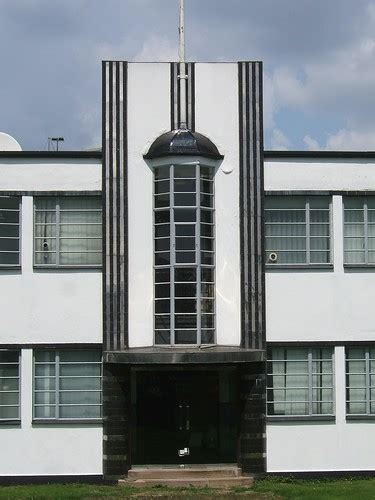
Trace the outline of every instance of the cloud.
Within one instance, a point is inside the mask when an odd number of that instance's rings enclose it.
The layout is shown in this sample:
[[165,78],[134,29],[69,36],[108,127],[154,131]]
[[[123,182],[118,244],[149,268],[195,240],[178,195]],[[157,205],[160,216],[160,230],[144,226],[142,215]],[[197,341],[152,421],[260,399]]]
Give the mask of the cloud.
[[335,133],[328,135],[325,144],[321,146],[316,140],[307,135],[304,139],[306,145],[309,150],[333,150],[352,151],[371,150],[375,150],[375,130],[364,132],[360,132],[353,130],[341,129]]
[[161,36],[152,36],[144,41],[141,49],[133,58],[134,61],[142,62],[158,62],[156,61],[167,62],[174,61],[178,60],[178,53],[177,42],[173,43],[172,41],[165,37]]
[[290,149],[291,144],[289,140],[284,133],[280,130],[276,128],[274,128],[272,132],[271,143],[271,149],[276,150],[286,150]]

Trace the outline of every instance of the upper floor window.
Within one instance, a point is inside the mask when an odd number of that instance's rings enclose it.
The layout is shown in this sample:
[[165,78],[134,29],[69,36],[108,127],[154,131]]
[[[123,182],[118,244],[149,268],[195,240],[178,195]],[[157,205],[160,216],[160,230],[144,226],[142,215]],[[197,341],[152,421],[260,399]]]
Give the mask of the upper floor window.
[[20,405],[19,388],[20,384],[19,363],[20,354],[18,350],[0,350],[0,422],[3,420],[15,420],[20,418]]
[[155,318],[155,344],[186,345],[214,344],[215,340],[215,301],[214,284],[215,262],[214,221],[214,168],[198,165],[174,165],[154,168],[154,248]]
[[13,196],[0,196],[0,267],[19,266],[20,264],[20,198]]
[[327,196],[267,196],[265,202],[265,245],[266,253],[265,260],[266,264],[297,265],[314,265],[330,264],[332,260],[331,251],[331,199]]
[[348,415],[359,415],[366,416],[375,415],[375,348],[364,347],[346,348],[346,407]]
[[101,379],[102,373],[101,352],[96,350],[38,350],[34,351],[34,419],[96,419],[101,417]]
[[333,415],[334,411],[333,404],[334,399],[333,388],[333,350],[328,348],[274,348],[270,351],[267,374],[267,408],[269,416],[302,416]]
[[34,229],[34,265],[51,267],[78,266],[100,266],[102,261],[102,217],[101,198],[92,196],[86,197],[75,196],[73,197],[41,197],[35,199]]
[[360,196],[346,196],[344,200],[344,264],[375,264],[375,196],[362,197]]

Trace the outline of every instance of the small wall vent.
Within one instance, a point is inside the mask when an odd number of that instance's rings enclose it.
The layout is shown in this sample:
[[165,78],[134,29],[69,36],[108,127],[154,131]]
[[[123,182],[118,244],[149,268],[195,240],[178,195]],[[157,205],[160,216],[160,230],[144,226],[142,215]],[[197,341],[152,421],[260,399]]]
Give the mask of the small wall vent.
[[268,261],[272,263],[276,263],[278,260],[278,254],[275,252],[270,252],[268,256]]

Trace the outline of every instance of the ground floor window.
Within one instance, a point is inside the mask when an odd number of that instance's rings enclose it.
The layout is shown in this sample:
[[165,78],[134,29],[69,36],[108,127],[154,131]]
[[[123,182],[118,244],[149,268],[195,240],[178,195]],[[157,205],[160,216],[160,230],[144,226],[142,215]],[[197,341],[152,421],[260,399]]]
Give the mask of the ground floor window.
[[271,349],[268,356],[267,391],[267,398],[268,416],[301,416],[334,415],[333,368],[333,350],[329,348],[289,348],[279,347]]
[[375,415],[375,348],[363,347],[351,347],[346,349],[346,410],[348,415]]
[[34,350],[34,419],[96,419],[101,417],[101,381],[102,371],[101,352],[96,350],[41,350]]
[[0,350],[0,422],[3,420],[11,420],[20,418],[19,391],[19,378],[20,354],[18,350]]

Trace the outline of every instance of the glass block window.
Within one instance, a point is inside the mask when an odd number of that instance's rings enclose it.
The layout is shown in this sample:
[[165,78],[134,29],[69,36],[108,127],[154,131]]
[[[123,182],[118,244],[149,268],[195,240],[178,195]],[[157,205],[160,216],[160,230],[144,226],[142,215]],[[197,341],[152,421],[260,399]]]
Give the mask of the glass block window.
[[375,264],[375,196],[362,197],[358,196],[348,196],[343,198],[344,204],[344,264]]
[[3,420],[11,420],[20,418],[20,352],[17,350],[0,350],[0,422]]
[[179,165],[154,168],[154,251],[155,345],[190,345],[213,344],[215,340],[215,301],[214,286],[215,264],[214,219],[214,168],[198,165]]
[[34,350],[34,419],[96,419],[101,418],[101,405],[102,401],[101,388],[102,366],[100,351],[92,350]]
[[35,199],[34,228],[34,266],[54,266],[58,267],[69,266],[97,266],[102,264],[102,217],[101,198],[92,196],[88,197],[73,196],[75,197],[44,197]]
[[333,350],[328,348],[275,348],[270,351],[269,356],[267,375],[267,402],[268,416],[299,416],[334,415],[333,366]]
[[315,264],[326,264],[331,263],[331,198],[327,196],[267,196],[265,200],[265,236],[266,264],[281,264],[285,265],[300,264],[310,265]]
[[20,198],[12,196],[0,196],[0,268],[3,266],[20,266]]
[[375,348],[363,347],[356,347],[354,348],[346,348],[346,409],[348,415],[375,415]]

